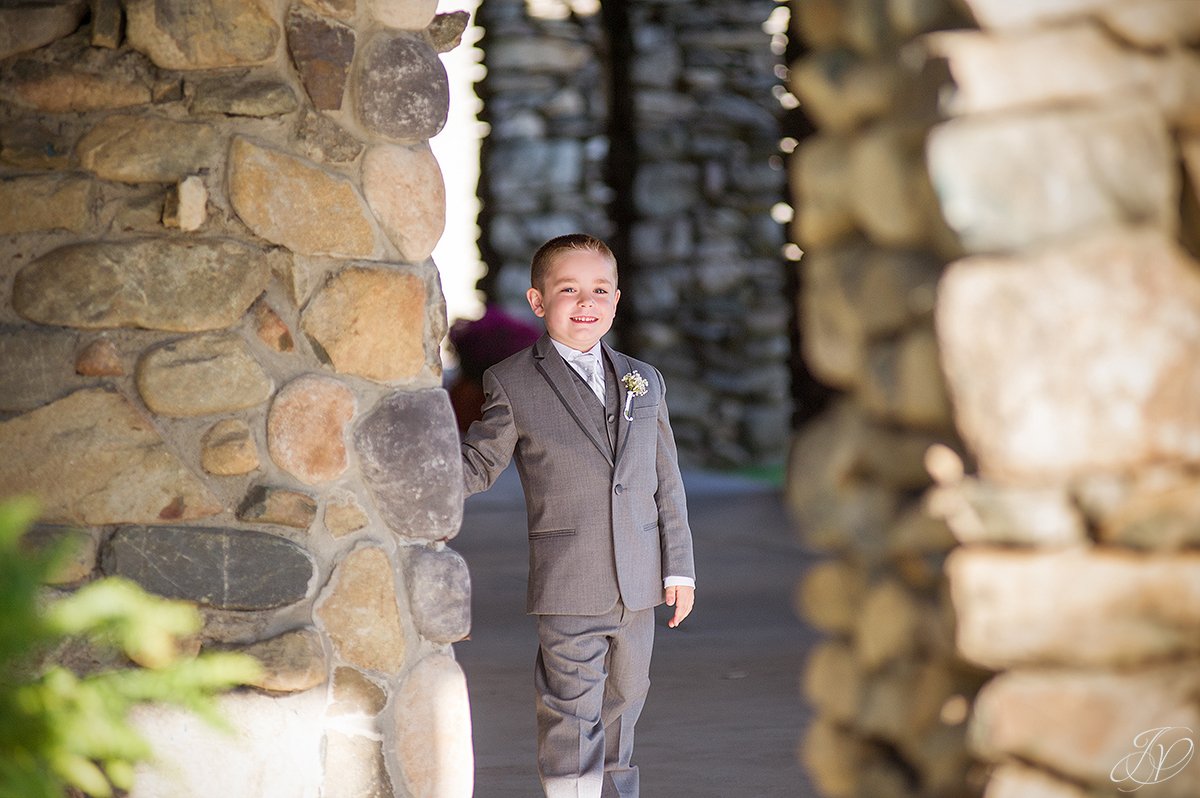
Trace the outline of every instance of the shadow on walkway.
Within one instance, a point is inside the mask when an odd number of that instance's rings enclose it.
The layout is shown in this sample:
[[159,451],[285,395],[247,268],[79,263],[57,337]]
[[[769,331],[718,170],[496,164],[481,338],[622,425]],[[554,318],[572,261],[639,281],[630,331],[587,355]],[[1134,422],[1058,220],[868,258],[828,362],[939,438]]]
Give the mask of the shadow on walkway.
[[[808,718],[798,690],[799,669],[817,634],[796,620],[791,610],[791,591],[801,572],[813,559],[798,546],[776,489],[732,476],[685,473],[698,572],[697,610],[678,630],[666,628],[667,608],[659,608],[651,691],[638,728],[634,762],[640,765],[644,798],[746,798],[815,795],[796,762],[797,742]],[[523,499],[515,470],[510,468],[490,491],[468,499],[462,532],[451,544],[468,560],[473,582],[473,638],[455,646],[456,655],[468,678],[473,716],[477,798],[534,798],[541,795],[536,772],[532,672],[537,643],[532,620],[524,614],[527,556]]]

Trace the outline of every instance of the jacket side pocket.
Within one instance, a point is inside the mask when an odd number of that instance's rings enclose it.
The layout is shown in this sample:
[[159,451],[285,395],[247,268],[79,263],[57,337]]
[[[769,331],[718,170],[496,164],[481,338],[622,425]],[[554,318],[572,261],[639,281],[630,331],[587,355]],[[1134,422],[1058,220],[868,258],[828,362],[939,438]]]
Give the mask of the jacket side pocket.
[[530,540],[560,537],[568,536],[572,536],[576,534],[576,529],[558,529],[554,530],[531,531],[527,534]]

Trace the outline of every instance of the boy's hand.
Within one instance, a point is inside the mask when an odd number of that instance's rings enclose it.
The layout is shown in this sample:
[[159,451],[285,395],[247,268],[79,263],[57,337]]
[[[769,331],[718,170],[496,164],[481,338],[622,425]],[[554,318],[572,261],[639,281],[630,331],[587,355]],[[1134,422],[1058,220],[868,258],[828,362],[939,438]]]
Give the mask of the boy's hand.
[[695,588],[687,586],[680,585],[665,588],[665,601],[667,605],[676,607],[674,615],[668,622],[669,628],[676,628],[690,613],[694,605]]

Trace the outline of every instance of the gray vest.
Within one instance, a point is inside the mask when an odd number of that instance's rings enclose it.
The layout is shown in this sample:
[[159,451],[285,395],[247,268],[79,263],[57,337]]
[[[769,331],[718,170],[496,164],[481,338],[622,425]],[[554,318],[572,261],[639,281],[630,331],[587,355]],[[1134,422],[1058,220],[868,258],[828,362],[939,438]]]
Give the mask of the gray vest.
[[606,403],[602,405],[583,377],[568,362],[568,369],[575,378],[575,386],[589,412],[590,419],[596,431],[601,432],[600,439],[608,441],[610,454],[616,450],[617,415],[619,411],[620,395],[617,377],[608,357],[602,354],[601,359],[604,367]]

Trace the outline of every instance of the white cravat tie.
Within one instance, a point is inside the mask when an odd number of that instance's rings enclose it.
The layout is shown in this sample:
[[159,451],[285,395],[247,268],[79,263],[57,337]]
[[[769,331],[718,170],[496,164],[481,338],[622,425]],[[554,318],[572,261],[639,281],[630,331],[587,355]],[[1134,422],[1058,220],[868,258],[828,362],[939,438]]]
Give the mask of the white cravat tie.
[[592,352],[580,352],[572,355],[572,364],[584,379],[593,392],[603,404],[605,400],[605,389],[603,377],[599,370],[599,364]]

